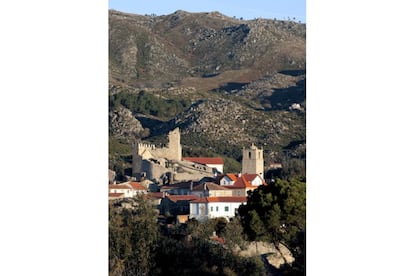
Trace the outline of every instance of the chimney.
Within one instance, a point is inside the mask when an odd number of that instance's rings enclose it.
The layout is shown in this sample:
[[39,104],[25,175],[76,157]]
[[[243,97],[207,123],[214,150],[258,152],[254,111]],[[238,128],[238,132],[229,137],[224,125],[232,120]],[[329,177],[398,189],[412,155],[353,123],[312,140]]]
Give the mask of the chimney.
[[238,173],[238,177],[240,178],[241,177],[241,173]]

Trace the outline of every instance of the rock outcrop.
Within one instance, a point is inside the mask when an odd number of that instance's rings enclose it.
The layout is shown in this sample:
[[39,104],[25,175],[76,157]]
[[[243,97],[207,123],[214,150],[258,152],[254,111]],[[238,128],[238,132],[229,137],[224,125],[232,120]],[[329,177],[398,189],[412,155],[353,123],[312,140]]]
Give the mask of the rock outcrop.
[[139,120],[134,117],[131,111],[126,108],[119,106],[109,112],[109,131],[111,136],[115,138],[123,138],[127,140],[133,141],[140,138],[148,136],[149,130],[143,128]]

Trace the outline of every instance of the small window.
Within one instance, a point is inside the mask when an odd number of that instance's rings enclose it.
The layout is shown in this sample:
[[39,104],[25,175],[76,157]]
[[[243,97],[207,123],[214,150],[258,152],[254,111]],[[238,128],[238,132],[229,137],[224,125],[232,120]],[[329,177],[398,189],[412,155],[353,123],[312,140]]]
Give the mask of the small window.
[[216,207],[216,211],[218,212],[219,211],[219,207],[217,205]]
[[213,206],[211,206],[211,212],[213,212]]
[[251,152],[249,150],[248,154],[248,158],[251,159]]
[[229,207],[227,206],[225,206],[224,210],[225,208],[225,212],[228,212],[229,211]]

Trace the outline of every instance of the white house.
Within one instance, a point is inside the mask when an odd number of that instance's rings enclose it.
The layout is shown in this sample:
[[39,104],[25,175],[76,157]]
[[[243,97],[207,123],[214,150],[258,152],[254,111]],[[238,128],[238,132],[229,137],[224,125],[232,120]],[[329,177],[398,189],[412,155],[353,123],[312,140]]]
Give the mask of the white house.
[[261,185],[266,185],[265,181],[260,175],[256,174],[240,174],[238,175],[229,173],[225,175],[220,179],[220,185],[229,189],[233,190],[232,196],[247,196],[248,192],[257,189]]
[[224,175],[220,180],[220,185],[226,186],[229,185],[233,185],[237,179],[239,177],[236,174],[228,173]]
[[243,196],[233,196],[229,197],[206,197],[191,201],[190,204],[190,219],[194,218],[201,221],[212,218],[224,217],[228,219],[235,216],[240,205],[241,205],[247,202],[247,197]]
[[[137,182],[124,182],[126,183],[116,184],[110,184],[109,187],[109,195],[110,199],[120,198],[124,197],[128,197],[130,198],[135,196],[138,194],[147,194],[147,189]],[[121,197],[120,194],[124,194]]]

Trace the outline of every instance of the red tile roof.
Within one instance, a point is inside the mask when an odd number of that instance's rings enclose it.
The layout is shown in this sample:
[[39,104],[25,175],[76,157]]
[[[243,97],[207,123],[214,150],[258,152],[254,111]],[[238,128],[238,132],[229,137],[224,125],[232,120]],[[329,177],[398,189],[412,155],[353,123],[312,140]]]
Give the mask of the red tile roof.
[[190,203],[203,203],[220,202],[236,202],[234,203],[241,202],[247,202],[247,197],[245,196],[232,196],[228,197],[206,197],[195,200]]
[[138,182],[131,182],[130,185],[131,185],[133,189],[138,190],[148,190]]
[[174,202],[181,201],[189,201],[198,199],[199,197],[195,195],[167,195],[169,196],[165,196],[169,199]]
[[224,165],[224,162],[222,158],[210,157],[183,157],[183,161],[184,160],[201,164],[205,164],[205,165],[209,164],[214,165]]
[[239,178],[238,175],[232,174],[226,174],[226,176],[230,178],[234,181],[236,181],[231,185],[226,185],[227,188],[232,189],[252,188],[256,188],[259,186],[255,186],[251,184],[251,180],[252,181],[257,177],[261,178],[262,184],[265,184],[265,181],[257,174],[242,174]]
[[131,189],[131,187],[127,186],[129,185],[123,184],[110,184],[109,187],[109,189]]
[[151,192],[153,193],[148,193],[148,197],[152,198],[153,199],[158,199],[163,198],[163,193],[161,192]]
[[214,237],[210,237],[210,241],[211,240],[220,244],[225,244],[225,242],[224,238],[216,236],[212,236]]
[[245,179],[250,182],[254,180],[257,177],[259,177],[260,181],[261,179],[262,184],[265,184],[265,181],[260,175],[256,174],[243,174],[242,177],[243,175]]
[[228,173],[227,174],[223,176],[223,178],[227,176],[230,180],[235,181],[237,180],[238,176],[236,174]]
[[109,197],[120,197],[124,195],[124,193],[109,193]]

